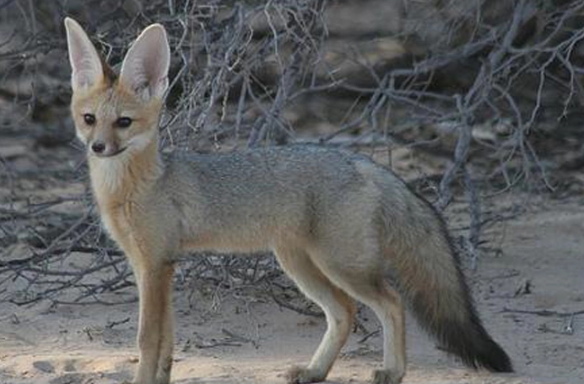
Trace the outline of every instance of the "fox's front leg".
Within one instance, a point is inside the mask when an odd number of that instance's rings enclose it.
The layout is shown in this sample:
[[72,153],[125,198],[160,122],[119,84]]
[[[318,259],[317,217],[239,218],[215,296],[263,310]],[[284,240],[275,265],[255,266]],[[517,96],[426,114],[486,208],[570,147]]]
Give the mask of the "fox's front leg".
[[174,337],[174,324],[172,292],[173,292],[173,275],[174,269],[171,263],[167,265],[168,269],[164,275],[165,299],[163,302],[163,311],[161,327],[160,353],[158,360],[158,367],[156,379],[156,384],[168,384],[170,381],[170,377],[173,359]]
[[137,341],[140,353],[139,364],[134,382],[136,384],[168,384],[170,380],[170,373],[172,362],[173,338],[172,293],[172,287],[173,267],[170,263],[143,266],[134,267],[139,290],[140,302],[139,327]]

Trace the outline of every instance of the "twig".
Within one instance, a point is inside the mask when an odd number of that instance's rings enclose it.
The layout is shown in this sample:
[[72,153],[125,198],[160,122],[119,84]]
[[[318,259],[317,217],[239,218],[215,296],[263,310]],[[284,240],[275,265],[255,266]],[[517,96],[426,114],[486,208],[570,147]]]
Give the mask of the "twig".
[[546,317],[570,317],[584,314],[584,310],[578,310],[571,312],[563,312],[548,310],[529,310],[517,309],[505,308],[500,312],[505,313],[510,313],[531,314]]
[[379,334],[382,331],[380,329],[370,332],[363,337],[359,340],[358,341],[359,344],[365,343],[368,339]]

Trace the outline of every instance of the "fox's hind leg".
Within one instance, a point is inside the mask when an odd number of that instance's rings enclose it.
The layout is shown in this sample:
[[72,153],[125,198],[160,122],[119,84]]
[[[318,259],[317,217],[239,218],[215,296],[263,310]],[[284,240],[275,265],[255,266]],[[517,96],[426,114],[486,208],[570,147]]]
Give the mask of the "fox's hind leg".
[[326,316],[327,322],[327,330],[316,352],[307,367],[293,367],[288,374],[288,382],[295,384],[309,383],[321,381],[325,379],[341,349],[345,343],[350,332],[352,323],[355,313],[355,306],[353,300],[344,292],[333,284],[313,263],[305,251],[297,249],[278,248],[275,253],[282,267],[305,294],[322,308]]
[[327,277],[336,285],[353,297],[370,307],[379,319],[383,327],[383,346],[384,352],[383,369],[374,372],[373,384],[399,384],[405,374],[406,359],[405,340],[405,316],[403,304],[399,293],[390,286],[383,276],[382,267],[367,267],[370,262],[376,260],[376,257],[355,257],[351,251],[352,247],[348,246],[343,249],[337,247],[334,253],[325,250],[314,252],[314,262]]
[[401,382],[405,372],[406,361],[405,332],[405,317],[404,308],[399,293],[389,286],[386,281],[380,282],[370,291],[366,289],[360,292],[356,290],[352,292],[357,299],[370,307],[381,321],[383,329],[383,345],[384,353],[382,370],[375,370],[373,378],[373,384],[397,384]]

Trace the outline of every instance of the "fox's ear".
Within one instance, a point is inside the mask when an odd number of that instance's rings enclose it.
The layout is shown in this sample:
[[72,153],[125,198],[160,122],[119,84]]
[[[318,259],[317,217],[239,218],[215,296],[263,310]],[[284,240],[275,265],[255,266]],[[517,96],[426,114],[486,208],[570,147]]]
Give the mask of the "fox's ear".
[[65,20],[69,58],[72,69],[72,87],[74,91],[83,88],[89,87],[95,84],[103,78],[103,69],[100,58],[94,46],[80,25],[74,20],[67,17]]
[[168,73],[170,58],[170,50],[165,30],[163,26],[159,24],[153,24],[146,28],[132,45],[129,50],[122,64],[120,79],[121,82],[146,100],[153,97],[162,98],[168,86]]

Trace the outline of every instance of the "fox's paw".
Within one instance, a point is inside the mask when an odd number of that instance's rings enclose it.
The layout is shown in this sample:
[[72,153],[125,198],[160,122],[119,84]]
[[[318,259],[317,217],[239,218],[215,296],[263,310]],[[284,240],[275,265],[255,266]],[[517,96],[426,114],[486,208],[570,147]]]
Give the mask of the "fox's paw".
[[390,370],[375,370],[373,374],[372,384],[401,384],[404,374],[403,373],[399,374]]
[[289,369],[286,375],[287,383],[290,384],[305,384],[319,382],[324,381],[326,376],[315,372],[304,367],[294,366]]

